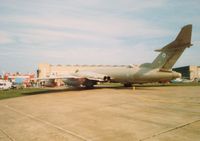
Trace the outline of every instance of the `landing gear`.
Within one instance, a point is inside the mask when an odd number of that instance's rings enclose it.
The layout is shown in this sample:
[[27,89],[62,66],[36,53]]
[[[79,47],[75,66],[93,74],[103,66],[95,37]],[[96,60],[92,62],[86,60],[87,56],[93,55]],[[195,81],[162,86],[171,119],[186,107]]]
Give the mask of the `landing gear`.
[[96,86],[97,82],[95,81],[91,81],[89,80],[85,82],[84,86],[88,89],[90,89],[94,87],[95,84]]
[[125,82],[124,87],[132,87],[132,84],[130,83],[126,83]]
[[88,89],[92,89],[94,86],[92,83],[91,84],[87,84],[84,86]]

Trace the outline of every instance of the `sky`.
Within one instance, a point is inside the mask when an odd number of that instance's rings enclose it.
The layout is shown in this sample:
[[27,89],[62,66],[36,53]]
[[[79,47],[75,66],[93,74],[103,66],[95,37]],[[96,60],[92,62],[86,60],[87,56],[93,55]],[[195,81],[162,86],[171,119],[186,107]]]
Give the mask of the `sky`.
[[139,0],[51,0],[0,0],[0,72],[36,72],[39,63],[60,64],[64,65],[71,64],[78,64],[82,65],[87,64],[101,64],[118,65],[141,64],[147,62],[152,62],[158,54],[153,50],[161,48],[170,42],[174,40],[183,25],[189,24],[193,24],[193,31],[192,40],[193,46],[185,51],[174,67],[190,65],[200,65],[200,12],[199,0]]

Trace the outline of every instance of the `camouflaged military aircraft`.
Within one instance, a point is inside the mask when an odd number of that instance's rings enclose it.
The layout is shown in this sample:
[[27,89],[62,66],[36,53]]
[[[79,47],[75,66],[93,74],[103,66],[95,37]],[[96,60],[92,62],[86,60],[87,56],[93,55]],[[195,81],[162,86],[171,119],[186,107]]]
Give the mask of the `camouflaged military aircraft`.
[[162,82],[167,82],[174,79],[182,77],[181,76],[181,74],[174,71],[172,71],[172,68],[178,59],[187,47],[188,47],[192,46],[191,41],[192,25],[185,25],[181,30],[176,39],[162,48],[154,51],[160,52],[160,53],[155,59],[152,63],[145,63],[140,65],[118,66],[106,66],[96,67],[90,70],[77,70],[69,75],[65,76],[55,77],[62,79],[65,84],[69,86],[82,86],[87,88],[91,88],[99,82],[113,82],[120,83],[124,84],[125,87],[132,86],[130,85],[139,83]]

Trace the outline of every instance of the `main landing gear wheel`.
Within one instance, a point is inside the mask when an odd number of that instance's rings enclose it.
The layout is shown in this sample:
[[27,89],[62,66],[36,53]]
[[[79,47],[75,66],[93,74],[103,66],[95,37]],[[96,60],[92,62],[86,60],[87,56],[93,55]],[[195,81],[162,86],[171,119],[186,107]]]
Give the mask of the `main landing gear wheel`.
[[132,84],[130,83],[126,83],[125,82],[124,87],[132,87]]
[[94,85],[93,84],[87,84],[84,86],[88,89],[90,89],[94,88]]

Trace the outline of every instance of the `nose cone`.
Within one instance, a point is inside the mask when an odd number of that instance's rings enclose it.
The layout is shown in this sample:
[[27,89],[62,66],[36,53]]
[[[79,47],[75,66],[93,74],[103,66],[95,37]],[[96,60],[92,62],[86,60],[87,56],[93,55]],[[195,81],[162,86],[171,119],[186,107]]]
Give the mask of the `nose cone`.
[[182,77],[182,74],[177,72],[173,72],[173,79],[180,78]]

